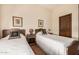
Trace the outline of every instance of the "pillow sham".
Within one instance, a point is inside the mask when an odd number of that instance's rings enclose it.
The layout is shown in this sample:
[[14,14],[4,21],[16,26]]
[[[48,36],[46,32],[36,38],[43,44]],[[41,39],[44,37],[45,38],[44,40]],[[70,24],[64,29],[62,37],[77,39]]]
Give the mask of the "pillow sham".
[[46,29],[43,29],[42,32],[42,34],[47,34]]
[[12,31],[10,34],[10,35],[9,39],[13,39],[20,38],[20,32],[18,31]]

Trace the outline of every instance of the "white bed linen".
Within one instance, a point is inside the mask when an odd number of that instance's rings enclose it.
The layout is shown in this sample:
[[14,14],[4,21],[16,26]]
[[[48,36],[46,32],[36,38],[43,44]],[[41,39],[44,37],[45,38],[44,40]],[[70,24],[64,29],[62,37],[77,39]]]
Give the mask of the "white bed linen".
[[16,39],[12,39],[8,40],[9,38],[9,36],[6,37],[1,39],[0,42],[0,55],[34,55],[34,53],[26,40],[26,39],[21,33],[21,38]]
[[39,46],[48,54],[59,55],[66,55],[67,53],[67,47],[71,44],[74,39],[63,37],[60,36],[47,34],[48,35],[43,35],[40,33],[41,34],[37,34],[36,37],[36,41]]

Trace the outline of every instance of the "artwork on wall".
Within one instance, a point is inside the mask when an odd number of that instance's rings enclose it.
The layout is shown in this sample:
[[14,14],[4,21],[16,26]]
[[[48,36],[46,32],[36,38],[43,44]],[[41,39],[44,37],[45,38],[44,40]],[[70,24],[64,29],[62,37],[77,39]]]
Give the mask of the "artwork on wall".
[[44,20],[42,20],[38,19],[38,27],[43,27],[44,25]]
[[12,17],[13,23],[13,27],[22,27],[23,25],[23,18],[21,17],[14,16]]

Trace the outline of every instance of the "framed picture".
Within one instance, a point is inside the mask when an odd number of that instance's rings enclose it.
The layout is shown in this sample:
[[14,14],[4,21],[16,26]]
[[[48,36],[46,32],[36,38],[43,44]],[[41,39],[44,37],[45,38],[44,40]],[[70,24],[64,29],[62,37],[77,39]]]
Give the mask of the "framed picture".
[[13,27],[22,27],[23,25],[23,18],[21,17],[14,16],[12,17],[13,23]]
[[38,20],[38,27],[43,27],[44,25],[44,20]]

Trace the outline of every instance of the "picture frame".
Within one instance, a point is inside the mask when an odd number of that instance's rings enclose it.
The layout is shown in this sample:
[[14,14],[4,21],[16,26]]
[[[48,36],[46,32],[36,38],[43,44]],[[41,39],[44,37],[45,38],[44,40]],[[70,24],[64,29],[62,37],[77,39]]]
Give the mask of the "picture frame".
[[22,17],[14,16],[12,17],[13,23],[13,27],[22,27],[23,25],[23,18]]
[[43,27],[44,25],[44,20],[40,20],[39,18],[38,23],[38,27]]

